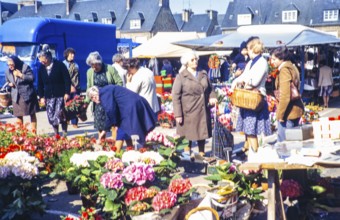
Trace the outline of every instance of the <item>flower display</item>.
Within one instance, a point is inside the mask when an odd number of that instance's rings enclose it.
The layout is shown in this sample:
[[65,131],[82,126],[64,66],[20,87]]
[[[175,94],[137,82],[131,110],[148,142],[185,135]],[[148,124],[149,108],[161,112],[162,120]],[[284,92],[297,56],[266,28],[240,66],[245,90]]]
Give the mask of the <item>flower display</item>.
[[281,194],[282,192],[282,197],[285,198],[289,197],[291,199],[297,198],[303,195],[303,191],[301,185],[296,181],[292,179],[285,179],[287,180],[283,180],[280,186]]
[[170,184],[168,189],[169,191],[177,194],[181,194],[185,193],[191,189],[192,185],[189,179],[173,179]]
[[95,160],[100,156],[106,156],[110,158],[114,157],[115,153],[111,151],[94,151],[96,152],[90,151],[85,151],[81,153],[74,153],[70,159],[71,163],[78,167],[88,167],[89,165],[88,161],[91,160]]
[[62,220],[101,220],[103,219],[101,215],[98,214],[96,209],[94,207],[86,208],[82,207],[81,210],[79,210],[80,217],[77,217],[69,215],[64,217],[61,217]]
[[129,209],[132,211],[137,212],[141,212],[145,211],[149,209],[150,205],[145,202],[137,202]]
[[119,188],[123,187],[122,175],[118,173],[109,172],[104,174],[103,174],[100,179],[100,183],[106,188],[115,189],[121,189]]
[[125,201],[126,205],[130,205],[131,202],[136,201],[141,201],[145,199],[145,193],[147,189],[146,187],[142,186],[138,186],[133,188],[132,188],[128,190],[125,196]]
[[132,202],[137,201],[141,201],[146,199],[153,198],[159,191],[160,190],[155,187],[153,187],[147,188],[143,186],[139,186],[129,189],[125,195],[125,201],[126,205],[130,205]]
[[122,161],[129,164],[132,163],[140,162],[146,164],[154,165],[158,164],[165,159],[157,152],[153,151],[146,151],[143,153],[142,153],[139,151],[132,150],[130,151],[124,152],[122,156]]
[[81,111],[82,111],[87,108],[87,103],[85,101],[85,97],[83,96],[79,96],[77,95],[72,99],[66,102],[65,106],[65,110],[69,112],[73,112],[78,113]]
[[[175,147],[174,143],[169,140],[163,133],[156,131],[151,131],[146,137],[146,142],[154,143],[158,143],[164,145],[164,146],[173,148]],[[178,139],[180,136],[176,134],[173,134],[173,135],[169,137],[171,137],[175,139]]]
[[169,113],[173,112],[173,108],[172,97],[171,93],[165,92],[161,95],[161,111],[164,112],[169,112]]
[[172,208],[175,204],[177,200],[177,196],[175,193],[168,191],[165,190],[160,192],[153,198],[152,203],[152,208],[156,211],[160,211],[164,209],[168,209]]
[[124,165],[122,161],[122,160],[115,158],[111,158],[106,162],[105,167],[105,168],[112,171],[113,172],[115,172],[123,170],[125,166]]
[[231,114],[222,114],[224,115],[220,115],[218,118],[218,120],[227,130],[232,131],[233,129],[233,123]]
[[14,152],[8,153],[0,164],[0,178],[5,178],[12,173],[14,175],[23,179],[31,179],[35,176],[39,174],[38,167],[39,162],[37,158],[30,156],[27,152],[21,151],[17,151],[19,152]]
[[134,184],[141,185],[145,184],[146,181],[150,181],[152,182],[155,178],[155,173],[151,165],[146,165],[142,163],[134,163],[125,168],[122,173],[123,177],[125,177],[127,181]]

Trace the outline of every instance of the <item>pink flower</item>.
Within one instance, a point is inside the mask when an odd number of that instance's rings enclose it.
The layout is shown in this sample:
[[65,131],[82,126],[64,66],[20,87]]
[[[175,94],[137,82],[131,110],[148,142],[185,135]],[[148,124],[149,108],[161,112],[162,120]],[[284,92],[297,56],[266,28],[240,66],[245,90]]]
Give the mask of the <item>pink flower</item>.
[[145,199],[145,194],[147,190],[147,188],[143,186],[140,186],[136,187],[129,189],[125,195],[125,201],[126,205],[130,205],[131,202],[136,201],[140,201],[144,199]]
[[291,179],[287,179],[282,181],[280,188],[283,198],[288,198],[286,197],[292,198],[296,198],[302,195],[303,195],[302,187],[301,186],[297,181]]
[[120,159],[114,158],[112,158],[108,160],[105,165],[105,168],[114,172],[116,172],[124,169],[124,165],[122,161]]
[[152,202],[152,206],[155,211],[159,211],[164,209],[168,209],[172,208],[175,204],[177,200],[177,196],[175,193],[167,191],[161,191],[153,198]]
[[106,188],[115,189],[121,189],[119,188],[123,187],[122,175],[118,173],[109,172],[104,174],[103,174],[100,179],[100,183]]
[[168,189],[169,191],[177,194],[181,194],[185,193],[191,189],[192,185],[189,179],[173,179],[170,184]]
[[137,184],[138,185],[144,185],[147,180],[152,181],[155,179],[155,173],[152,166],[141,163],[135,163],[131,165],[130,165],[124,169],[122,174],[126,179],[128,182]]

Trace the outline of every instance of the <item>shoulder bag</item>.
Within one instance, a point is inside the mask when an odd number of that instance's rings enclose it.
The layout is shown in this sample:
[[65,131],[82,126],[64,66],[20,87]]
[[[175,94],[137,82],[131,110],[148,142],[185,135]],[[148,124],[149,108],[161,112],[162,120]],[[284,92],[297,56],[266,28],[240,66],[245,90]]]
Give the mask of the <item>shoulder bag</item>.
[[[299,82],[296,81],[298,80],[292,80],[290,83],[290,100],[292,101],[296,100],[301,99],[301,96],[298,89],[295,84]],[[275,90],[274,91],[274,95],[277,101],[278,100],[279,102],[280,97],[280,93],[279,89]],[[294,84],[294,81],[296,82]],[[293,74],[292,77],[293,79]]]

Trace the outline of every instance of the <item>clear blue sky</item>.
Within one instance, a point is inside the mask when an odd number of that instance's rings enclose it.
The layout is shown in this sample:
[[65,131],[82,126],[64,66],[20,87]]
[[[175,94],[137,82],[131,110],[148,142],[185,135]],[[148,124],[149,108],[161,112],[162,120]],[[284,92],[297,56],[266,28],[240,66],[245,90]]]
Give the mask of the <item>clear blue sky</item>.
[[[200,14],[205,13],[207,9],[212,9],[218,11],[218,14],[225,14],[228,4],[229,0],[169,0],[170,2],[170,6],[172,13],[180,13],[185,9],[191,8],[194,13],[196,14]],[[59,2],[64,2],[64,0],[40,0],[45,4]],[[20,0],[1,0],[4,2],[12,2],[16,3]],[[100,2],[100,0],[96,1]],[[144,1],[146,0],[141,0]]]

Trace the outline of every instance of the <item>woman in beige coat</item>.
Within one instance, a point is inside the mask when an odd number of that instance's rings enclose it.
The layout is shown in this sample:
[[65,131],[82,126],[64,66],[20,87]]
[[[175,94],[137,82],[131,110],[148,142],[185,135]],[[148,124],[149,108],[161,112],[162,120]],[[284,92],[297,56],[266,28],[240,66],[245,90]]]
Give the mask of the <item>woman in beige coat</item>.
[[189,141],[189,147],[191,150],[192,142],[197,141],[200,156],[205,156],[205,139],[210,138],[212,135],[210,108],[212,106],[217,102],[216,95],[214,92],[206,71],[197,71],[199,56],[193,51],[183,55],[181,58],[182,67],[175,79],[172,91],[174,114],[176,119],[177,131],[178,135],[185,136]]

